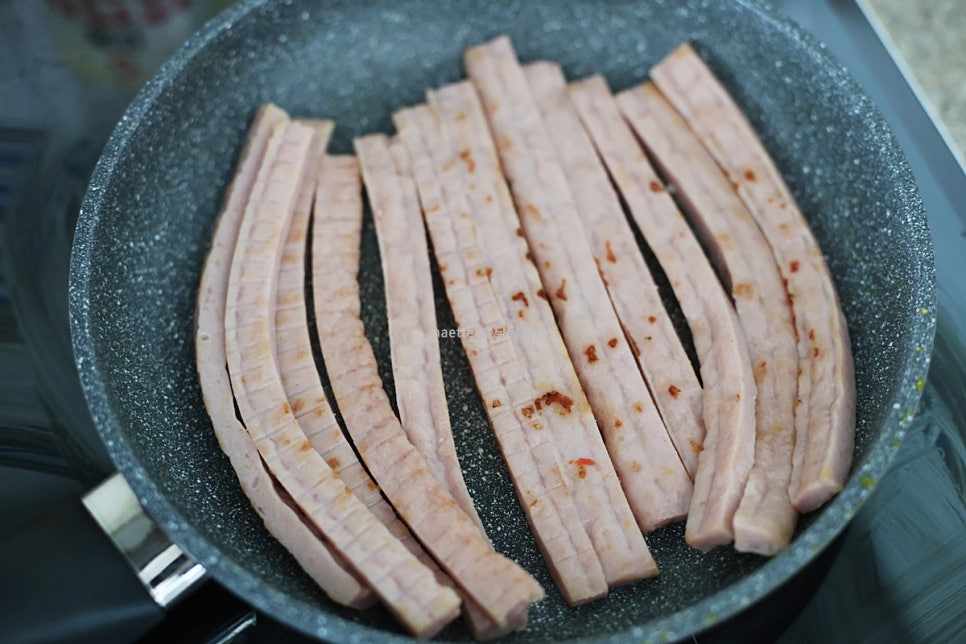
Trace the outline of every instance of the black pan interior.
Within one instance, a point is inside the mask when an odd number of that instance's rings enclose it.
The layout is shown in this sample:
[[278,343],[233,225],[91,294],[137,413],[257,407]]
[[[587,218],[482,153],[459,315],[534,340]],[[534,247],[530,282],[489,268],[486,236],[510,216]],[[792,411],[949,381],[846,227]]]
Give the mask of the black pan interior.
[[[848,488],[827,507],[804,518],[794,545],[774,561],[721,548],[704,555],[685,546],[680,525],[648,537],[663,574],[659,578],[616,590],[606,601],[569,610],[557,596],[527,529],[456,339],[441,340],[451,413],[466,476],[495,545],[530,569],[550,591],[517,641],[605,637],[667,640],[701,630],[752,604],[813,558],[843,527],[889,463],[916,403],[932,346],[934,293],[931,247],[921,204],[905,160],[883,121],[853,81],[820,46],[755,2],[667,1],[364,2],[254,1],[240,3],[195,37],[143,90],[119,125],[95,172],[76,232],[71,279],[71,313],[77,362],[94,418],[120,470],[161,525],[230,589],[293,627],[336,641],[402,633],[379,609],[360,615],[329,604],[266,531],[238,488],[233,471],[218,448],[202,404],[194,366],[193,327],[195,292],[221,198],[256,106],[272,100],[295,115],[337,119],[332,149],[348,153],[352,136],[389,129],[392,109],[422,101],[423,89],[461,78],[461,50],[503,32],[511,36],[522,60],[551,59],[562,63],[570,79],[601,71],[616,91],[643,80],[648,68],[683,40],[692,40],[750,116],[811,222],[834,274],[852,335],[858,380],[858,426],[856,459]],[[366,329],[385,368],[389,364],[377,246],[367,219],[362,274]],[[445,301],[439,301],[440,328],[454,327]],[[442,637],[465,639],[463,629],[451,626]]]

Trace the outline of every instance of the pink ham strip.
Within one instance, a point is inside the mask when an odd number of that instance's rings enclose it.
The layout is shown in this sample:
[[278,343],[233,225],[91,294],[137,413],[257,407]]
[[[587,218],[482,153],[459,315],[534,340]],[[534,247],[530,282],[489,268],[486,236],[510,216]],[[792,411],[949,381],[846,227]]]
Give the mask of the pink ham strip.
[[420,637],[430,637],[459,613],[459,597],[437,583],[432,572],[415,558],[352,493],[308,442],[288,404],[275,360],[273,308],[283,244],[314,137],[313,128],[293,122],[276,130],[277,154],[266,155],[248,203],[232,263],[226,300],[225,333],[229,371],[240,414],[264,462],[287,492],[343,558],[411,632]]
[[[476,524],[482,536],[486,535],[465,485],[453,441],[445,395],[436,329],[434,300],[428,255],[415,186],[409,176],[398,176],[386,135],[369,135],[354,142],[378,235],[385,279],[391,355],[400,421],[409,439],[426,460],[432,474]],[[498,625],[477,605],[462,593],[467,620],[476,639],[492,639],[523,628],[526,622],[527,613],[519,613],[519,621]],[[443,583],[454,585],[448,577]]]
[[288,402],[302,430],[314,448],[339,477],[374,515],[425,565],[435,572],[440,583],[446,583],[434,561],[425,552],[380,493],[379,488],[366,472],[346,438],[326,397],[312,352],[305,299],[305,253],[310,217],[316,184],[317,168],[332,130],[331,121],[314,123],[317,131],[315,149],[310,155],[305,180],[301,185],[280,264],[276,298],[275,319],[276,360]]
[[518,621],[531,603],[543,597],[543,590],[527,572],[494,550],[473,521],[431,474],[424,459],[409,441],[391,407],[380,380],[377,364],[360,318],[359,284],[357,280],[362,209],[360,182],[355,158],[327,158],[323,163],[314,211],[313,248],[313,285],[319,339],[336,400],[356,448],[386,496],[423,545],[455,582],[499,627]]
[[[703,392],[693,367],[676,332],[611,183],[568,95],[564,75],[558,64],[538,62],[525,66],[525,74],[548,131],[568,135],[554,137],[558,157],[573,196],[581,222],[609,296],[626,334],[631,341],[635,356],[676,449],[689,475],[693,479],[705,433],[702,409]],[[618,471],[627,490],[629,473],[618,465]],[[628,493],[629,500],[634,504],[634,494]]]
[[[740,323],[745,333],[758,392],[756,411],[756,434],[753,443],[754,463],[745,485],[744,497],[752,500],[751,512],[732,522],[737,549],[773,553],[789,544],[797,516],[787,492],[792,463],[798,362],[791,311],[777,264],[768,243],[720,169],[656,87],[647,82],[618,96],[623,113],[675,186],[716,261],[720,273],[731,290]],[[726,532],[714,524],[708,533],[712,544]]]
[[[653,170],[620,113],[603,77],[595,76],[570,85],[570,96],[635,221],[668,277],[692,333],[704,388],[703,410],[707,434],[699,458],[688,524],[694,532],[707,518],[730,516],[739,501],[752,456],[756,391],[746,341],[733,308],[691,230]],[[711,547],[695,540],[691,543]]]
[[576,605],[604,596],[608,589],[601,566],[582,523],[570,519],[578,513],[562,470],[560,457],[539,417],[533,418],[533,401],[539,394],[528,373],[499,305],[484,260],[480,236],[469,214],[472,210],[461,174],[447,167],[455,150],[437,115],[426,105],[397,112],[393,117],[404,149],[392,148],[398,159],[405,155],[416,180],[423,213],[456,322],[465,333],[460,336],[482,398],[522,506],[557,587],[569,605]]
[[229,458],[243,490],[273,536],[290,551],[302,567],[333,601],[356,608],[367,607],[375,596],[340,564],[327,546],[275,490],[275,482],[265,467],[251,438],[243,425],[236,418],[230,381],[225,366],[227,362],[224,327],[226,298],[231,261],[243,215],[272,131],[287,120],[285,113],[270,103],[258,111],[251,128],[248,141],[240,157],[236,175],[228,190],[202,274],[199,292],[196,337],[197,368],[205,405],[221,448]]
[[547,426],[562,457],[565,472],[578,509],[578,515],[590,537],[609,585],[628,583],[657,573],[657,569],[637,526],[560,333],[520,229],[520,224],[506,185],[482,109],[472,85],[462,82],[429,93],[429,100],[442,120],[453,146],[444,170],[461,173],[474,209],[473,218],[478,229],[487,266],[509,333],[519,340],[517,344],[533,382],[546,393],[535,397],[528,412]]
[[445,394],[436,326],[435,307],[428,252],[415,186],[412,178],[398,174],[389,149],[388,139],[382,134],[355,139],[355,147],[368,193],[378,237],[385,279],[391,354],[397,402],[401,423],[411,441],[424,457],[433,474],[477,525],[481,533],[485,532],[463,478],[456,452]]
[[[480,92],[524,231],[543,283],[550,287],[550,301],[572,361],[601,430],[612,461],[640,529],[646,532],[685,518],[693,486],[652,399],[596,267],[590,245],[580,233],[582,225],[567,179],[509,39],[502,37],[467,51],[465,58],[468,73]],[[552,287],[566,283],[565,297],[559,297]]]
[[652,70],[655,82],[682,115],[735,185],[739,195],[754,217],[775,253],[792,305],[797,334],[800,373],[793,474],[789,492],[798,511],[807,512],[821,505],[841,489],[848,474],[854,448],[855,406],[855,380],[848,329],[829,270],[814,235],[764,146],[733,99],[689,45],[685,43]]

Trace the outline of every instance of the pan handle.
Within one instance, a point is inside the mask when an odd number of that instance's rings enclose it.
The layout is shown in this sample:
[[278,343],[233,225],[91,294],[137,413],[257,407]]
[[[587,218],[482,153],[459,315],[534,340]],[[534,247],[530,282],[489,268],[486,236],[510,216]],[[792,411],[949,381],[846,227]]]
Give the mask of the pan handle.
[[115,474],[81,499],[71,499],[54,507],[46,515],[0,542],[0,632],[8,642],[130,642],[164,619],[165,610],[198,585],[206,576],[205,570],[170,540],[145,512],[120,474]]

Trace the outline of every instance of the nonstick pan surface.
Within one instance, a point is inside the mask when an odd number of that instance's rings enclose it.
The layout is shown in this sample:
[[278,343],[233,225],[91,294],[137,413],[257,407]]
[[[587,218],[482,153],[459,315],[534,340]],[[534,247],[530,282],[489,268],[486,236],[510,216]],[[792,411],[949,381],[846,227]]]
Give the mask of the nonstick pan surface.
[[[494,544],[539,577],[549,596],[532,610],[529,629],[510,638],[519,641],[608,638],[662,641],[696,633],[752,605],[813,559],[844,527],[885,470],[917,405],[934,334],[934,264],[924,213],[908,167],[887,126],[856,84],[819,44],[756,2],[707,0],[453,2],[253,1],[241,2],[200,32],[146,85],[120,122],[95,171],[76,230],[71,272],[71,318],[77,364],[94,419],[120,471],[164,530],[230,590],[292,627],[336,642],[406,636],[380,608],[360,614],[329,603],[281,546],[270,537],[238,486],[227,458],[220,451],[203,406],[194,366],[193,323],[198,282],[222,196],[256,106],[272,100],[296,116],[335,118],[338,124],[331,150],[349,153],[353,135],[390,130],[391,111],[422,101],[425,88],[462,78],[461,51],[500,33],[510,34],[522,60],[549,59],[561,62],[569,78],[602,72],[616,91],[643,80],[649,67],[682,41],[690,40],[742,105],[784,174],[826,253],[848,320],[856,362],[858,427],[855,459],[847,488],[827,506],[802,518],[792,546],[772,560],[719,548],[703,555],[685,545],[680,524],[647,537],[662,572],[659,578],[614,590],[606,600],[570,610],[557,595],[525,522],[456,337],[441,339],[446,384],[458,449],[470,487]],[[367,214],[361,273],[364,321],[391,391],[386,325],[377,243]],[[455,328],[444,299],[438,300],[439,328]],[[441,639],[466,639],[458,624],[442,632]]]

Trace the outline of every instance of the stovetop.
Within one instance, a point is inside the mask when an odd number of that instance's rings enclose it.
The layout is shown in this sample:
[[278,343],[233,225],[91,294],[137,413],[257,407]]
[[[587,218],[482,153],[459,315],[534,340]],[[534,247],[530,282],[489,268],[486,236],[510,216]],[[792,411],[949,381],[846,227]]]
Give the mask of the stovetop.
[[[919,414],[893,466],[835,546],[823,556],[822,578],[783,593],[790,621],[779,643],[868,641],[949,642],[966,637],[966,448],[966,273],[966,177],[961,161],[950,149],[863,10],[863,3],[846,0],[773,0],[774,4],[822,41],[854,75],[884,115],[906,153],[922,195],[934,241],[939,287],[938,336]],[[79,495],[113,469],[86,411],[71,357],[66,305],[67,259],[79,202],[97,154],[132,95],[130,89],[111,89],[83,80],[63,60],[45,26],[43,3],[13,0],[0,4],[0,517],[0,537],[39,514],[56,499]],[[306,641],[210,582],[189,601],[173,609],[167,620],[144,638],[144,642]],[[749,641],[758,608],[752,607],[734,624],[696,638],[699,642]],[[189,23],[167,36],[173,45],[188,35]]]

